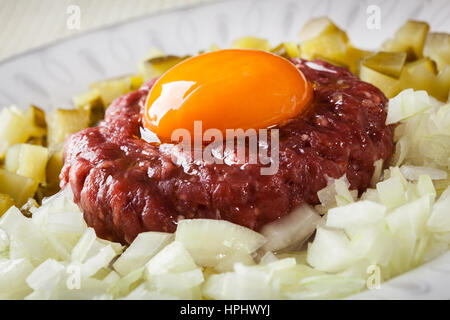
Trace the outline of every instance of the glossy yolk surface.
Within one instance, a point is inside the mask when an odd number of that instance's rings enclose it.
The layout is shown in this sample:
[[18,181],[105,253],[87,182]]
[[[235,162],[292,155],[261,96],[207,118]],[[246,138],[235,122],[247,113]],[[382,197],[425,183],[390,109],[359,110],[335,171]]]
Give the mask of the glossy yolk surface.
[[187,129],[194,139],[194,121],[202,121],[202,133],[208,129],[217,128],[225,134],[226,129],[260,129],[282,124],[292,118],[299,116],[306,111],[308,105],[312,98],[312,89],[302,73],[291,63],[283,58],[263,51],[253,50],[230,50],[216,51],[196,56],[180,63],[165,73],[153,86],[146,101],[146,108],[143,120],[144,126],[155,133],[162,142],[170,142],[172,134],[176,129]]

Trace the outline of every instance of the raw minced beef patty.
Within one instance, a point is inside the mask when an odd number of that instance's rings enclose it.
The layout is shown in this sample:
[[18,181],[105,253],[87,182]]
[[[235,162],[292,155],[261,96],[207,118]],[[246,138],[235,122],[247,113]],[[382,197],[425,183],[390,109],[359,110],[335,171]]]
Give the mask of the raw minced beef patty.
[[65,162],[61,177],[61,186],[71,185],[74,195],[74,200],[82,208],[86,222],[95,229],[99,237],[124,243],[131,243],[138,233],[146,231],[175,232],[178,219],[199,218],[224,219],[257,230],[267,223],[287,214],[302,203],[318,204],[317,191],[326,186],[328,177],[338,178],[346,174],[352,188],[363,192],[369,185],[374,170],[373,163],[382,158],[387,164],[393,152],[393,129],[385,125],[387,100],[380,90],[369,84],[361,81],[347,70],[318,60],[311,62],[298,59],[291,59],[313,85],[314,95],[310,113],[302,118],[295,119],[279,128],[280,137],[279,150],[279,169],[275,175],[260,175],[261,164],[214,164],[203,162],[190,162],[180,165],[172,162],[170,146],[149,144],[140,137],[141,119],[147,95],[154,81],[149,82],[139,90],[120,97],[108,108],[104,120],[99,126],[86,129],[70,136],[65,145]]

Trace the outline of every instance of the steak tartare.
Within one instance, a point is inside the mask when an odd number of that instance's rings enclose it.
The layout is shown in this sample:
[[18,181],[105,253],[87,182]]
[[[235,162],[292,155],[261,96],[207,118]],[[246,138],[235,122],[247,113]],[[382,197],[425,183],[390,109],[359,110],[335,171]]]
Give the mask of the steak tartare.
[[287,214],[303,203],[314,205],[319,203],[317,192],[326,186],[329,177],[338,178],[346,174],[352,188],[362,192],[369,186],[374,169],[374,162],[381,158],[386,164],[393,154],[393,128],[385,125],[387,99],[382,92],[370,84],[361,81],[346,69],[334,66],[320,60],[310,61],[291,59],[293,63],[300,69],[313,86],[314,98],[308,114],[292,120],[279,128],[279,170],[273,175],[260,175],[260,164],[218,164],[196,161],[180,164],[174,163],[170,148],[165,144],[151,144],[141,138],[142,117],[145,107],[145,101],[154,81],[149,82],[138,90],[118,98],[107,110],[105,118],[97,127],[86,129],[70,136],[65,143],[65,161],[61,176],[61,188],[70,185],[74,194],[74,199],[83,211],[86,222],[95,229],[98,236],[106,239],[130,244],[140,232],[149,231],[174,232],[179,220],[186,218],[206,218],[227,220],[258,231],[262,226]]

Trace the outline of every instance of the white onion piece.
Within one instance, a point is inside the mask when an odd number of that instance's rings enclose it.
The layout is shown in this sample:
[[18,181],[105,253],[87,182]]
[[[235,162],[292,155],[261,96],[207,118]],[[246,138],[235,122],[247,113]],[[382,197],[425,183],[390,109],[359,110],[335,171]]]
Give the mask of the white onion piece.
[[339,272],[351,266],[359,258],[350,247],[350,241],[344,231],[340,230],[333,230],[325,227],[322,227],[317,230],[314,241],[309,246],[308,251],[307,262],[317,270],[329,272]]
[[380,180],[383,169],[383,159],[379,159],[374,162],[374,171],[371,180],[371,184],[370,182],[371,187],[375,187],[376,185]]
[[57,261],[52,259],[48,259],[40,265],[27,277],[26,282],[32,289],[37,290],[50,291],[54,289],[58,284],[61,278],[62,274],[65,269],[64,265]]
[[29,274],[33,271],[34,267],[28,260],[24,259],[19,259],[15,260],[6,260],[0,261],[0,299],[21,299],[31,292],[31,288],[27,285],[26,280]]
[[400,167],[400,170],[403,175],[406,179],[414,181],[419,180],[420,175],[427,175],[433,180],[437,180],[446,179],[447,177],[447,172],[436,168],[419,166],[405,165],[404,165]]
[[365,200],[363,200],[344,206],[330,209],[327,216],[326,226],[334,228],[343,228],[341,229],[363,227],[367,225],[376,223],[384,217],[386,212],[386,207],[377,203]]
[[406,89],[401,92],[395,97],[389,100],[388,109],[388,113],[386,121],[386,124],[392,124],[411,117],[417,114],[425,111],[431,108],[431,103],[428,95],[426,91],[415,91],[412,89]]
[[0,219],[0,228],[10,236],[18,226],[28,222],[29,219],[25,217],[17,207],[13,206],[8,209],[3,215]]
[[192,257],[182,243],[178,241],[174,241],[163,249],[158,253],[151,259],[150,259],[146,265],[146,272],[147,278],[151,277],[155,275],[163,274],[168,273],[177,273],[189,271],[196,269],[197,267]]
[[406,202],[406,198],[404,185],[400,177],[392,177],[384,181],[379,182],[376,186],[378,193],[380,199],[383,204],[389,208],[392,208],[403,204]]
[[117,254],[112,247],[109,245],[100,250],[100,252],[96,255],[87,260],[82,266],[82,276],[89,277],[93,275],[101,269],[109,266],[109,264],[112,260]]
[[126,250],[116,261],[113,266],[118,273],[122,275],[126,275],[135,269],[144,266],[155,254],[172,241],[174,237],[173,234],[157,232],[146,232],[138,235],[131,245]]
[[427,226],[431,231],[436,232],[450,232],[450,185],[442,194],[436,202],[434,206],[430,217],[427,222]]
[[265,251],[277,251],[284,249],[300,248],[304,242],[314,231],[321,218],[319,214],[307,205],[302,205],[287,215],[275,221],[265,225],[260,232],[266,237],[267,241],[262,248]]
[[96,240],[96,234],[93,228],[88,228],[84,233],[74,248],[73,248],[71,256],[72,261],[84,262]]
[[179,222],[175,236],[175,240],[181,242],[191,255],[196,263],[201,266],[206,266],[213,267],[223,260],[230,256],[235,256],[234,252],[240,251],[246,254],[251,254],[261,247],[267,241],[262,235],[250,229],[222,220],[200,219],[194,219],[190,220],[186,219]]
[[264,270],[247,267],[237,264],[235,267],[235,272],[230,272],[212,275],[205,283],[203,287],[203,293],[207,298],[232,300],[239,299],[246,299],[265,300],[274,298],[278,289],[275,284],[271,283],[271,275]]
[[6,251],[9,247],[10,243],[8,234],[1,228],[0,229],[0,254]]

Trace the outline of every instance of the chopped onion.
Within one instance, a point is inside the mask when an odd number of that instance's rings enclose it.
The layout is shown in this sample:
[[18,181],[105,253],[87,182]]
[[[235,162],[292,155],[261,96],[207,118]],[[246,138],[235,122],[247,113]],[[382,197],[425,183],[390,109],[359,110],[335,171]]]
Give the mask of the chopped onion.
[[71,255],[72,262],[73,261],[84,262],[89,252],[94,244],[96,240],[96,236],[95,232],[93,228],[88,228],[84,233],[81,238],[73,249]]
[[169,273],[177,273],[194,270],[197,266],[194,261],[192,257],[182,243],[178,241],[174,241],[168,245],[164,248],[151,259],[150,259],[146,265],[146,273],[148,278],[154,275]]
[[307,260],[309,264],[318,270],[329,272],[338,272],[343,270],[348,267],[359,258],[349,246],[350,241],[344,231],[338,230],[332,230],[325,227],[322,227],[317,230],[314,241],[309,245]]
[[58,284],[61,278],[62,273],[65,269],[64,265],[57,261],[53,259],[48,259],[40,265],[27,277],[26,281],[30,288],[37,290],[50,291],[54,289]]
[[415,166],[409,165],[404,165],[400,167],[400,170],[404,177],[409,180],[419,180],[420,175],[427,175],[433,180],[447,179],[447,172],[442,170],[430,167]]
[[352,229],[376,223],[385,216],[386,211],[386,207],[377,203],[365,200],[363,200],[344,206],[330,209],[327,216],[326,227],[339,228],[345,229],[348,228]]
[[262,235],[250,229],[222,220],[197,219],[191,220],[183,220],[179,222],[175,236],[175,240],[183,244],[189,252],[196,263],[201,266],[206,266],[213,267],[223,260],[232,255],[234,251],[241,251],[250,254],[260,248],[267,241]]
[[430,216],[427,222],[427,226],[431,231],[436,232],[450,232],[450,185],[442,194],[438,200],[435,204],[433,208]]
[[92,257],[85,262],[82,266],[82,275],[86,277],[90,277],[96,273],[102,268],[108,267],[113,258],[115,258],[117,254],[112,247],[109,245],[100,250],[98,254]]
[[384,181],[379,182],[376,186],[378,193],[380,199],[383,204],[389,208],[392,208],[403,204],[406,202],[406,198],[404,185],[400,177],[392,177]]
[[26,279],[31,272],[33,271],[34,267],[28,260],[24,259],[10,259],[12,260],[6,259],[8,260],[0,260],[0,299],[22,299],[32,291],[30,287],[26,284]]
[[0,254],[6,251],[9,247],[10,243],[8,234],[2,229],[0,227]]
[[307,238],[315,231],[317,224],[321,218],[310,206],[303,205],[280,219],[266,225],[260,231],[262,235],[264,235],[267,241],[262,248],[265,251],[277,251],[283,249],[299,249]]
[[116,271],[123,276],[135,269],[143,266],[160,250],[173,240],[173,234],[157,232],[146,232],[138,235],[131,245],[126,250],[116,261],[113,266]]
[[431,108],[430,100],[426,91],[415,91],[412,89],[406,89],[401,92],[395,97],[389,100],[387,120],[386,118],[386,124],[392,124],[411,117],[417,114],[427,110]]
[[272,299],[275,297],[278,290],[276,284],[271,283],[271,275],[263,270],[256,269],[253,267],[247,267],[237,264],[235,267],[235,272],[230,272],[213,275],[206,281],[203,287],[203,293],[207,298],[214,299],[234,299],[248,299],[263,300]]

